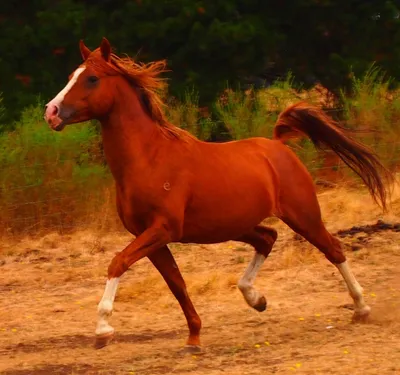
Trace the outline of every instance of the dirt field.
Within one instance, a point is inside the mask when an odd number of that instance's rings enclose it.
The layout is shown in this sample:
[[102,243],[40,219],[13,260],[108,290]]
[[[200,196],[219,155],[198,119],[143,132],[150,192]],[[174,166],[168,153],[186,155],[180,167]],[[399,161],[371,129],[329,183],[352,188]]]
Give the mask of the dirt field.
[[[365,324],[351,324],[351,299],[337,270],[315,249],[301,240],[294,238],[293,232],[277,221],[271,220],[271,225],[278,229],[279,238],[271,256],[264,265],[255,284],[268,297],[268,310],[260,314],[247,306],[236,284],[252,256],[251,248],[235,242],[211,246],[191,246],[173,245],[172,249],[187,283],[190,295],[203,321],[202,340],[204,352],[198,355],[181,354],[187,333],[186,322],[178,304],[172,296],[159,275],[147,260],[142,260],[123,276],[111,322],[117,334],[111,345],[96,351],[93,344],[97,305],[103,292],[107,267],[115,251],[121,250],[131,237],[125,234],[92,233],[87,231],[65,236],[50,234],[40,239],[25,239],[17,242],[3,241],[0,260],[0,287],[2,303],[0,309],[0,373],[9,375],[36,374],[133,374],[137,375],[178,374],[325,374],[400,374],[400,232],[390,230],[367,234],[362,232],[344,238],[346,254],[372,308],[371,320]],[[352,193],[343,189],[336,189],[319,194],[325,221],[332,232],[356,225],[375,223],[379,218],[391,223],[400,221],[400,194],[396,195],[391,213],[383,217],[366,194]]]

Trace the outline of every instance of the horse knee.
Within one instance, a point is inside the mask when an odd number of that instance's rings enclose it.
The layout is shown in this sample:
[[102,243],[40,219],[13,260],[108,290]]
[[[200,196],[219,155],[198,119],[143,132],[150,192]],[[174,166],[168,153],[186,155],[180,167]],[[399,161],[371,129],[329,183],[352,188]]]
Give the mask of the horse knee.
[[117,252],[116,254],[111,261],[108,268],[108,277],[109,279],[119,277],[126,271],[129,267],[125,260],[123,252]]

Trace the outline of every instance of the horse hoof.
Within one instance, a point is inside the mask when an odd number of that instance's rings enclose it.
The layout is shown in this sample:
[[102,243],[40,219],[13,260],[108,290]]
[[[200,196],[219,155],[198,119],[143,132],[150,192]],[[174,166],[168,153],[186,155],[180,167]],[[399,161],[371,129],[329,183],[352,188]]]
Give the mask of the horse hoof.
[[110,332],[108,333],[96,336],[95,345],[95,349],[100,349],[108,345],[112,340],[114,336],[114,332]]
[[202,350],[200,346],[196,345],[185,345],[185,346],[182,351],[185,354],[197,354],[202,353]]
[[262,312],[266,310],[267,306],[267,302],[264,296],[261,296],[258,301],[256,305],[253,306],[253,308],[259,312]]
[[369,306],[365,306],[362,310],[358,310],[354,312],[352,319],[353,323],[354,322],[364,323],[367,322],[371,311],[371,309]]

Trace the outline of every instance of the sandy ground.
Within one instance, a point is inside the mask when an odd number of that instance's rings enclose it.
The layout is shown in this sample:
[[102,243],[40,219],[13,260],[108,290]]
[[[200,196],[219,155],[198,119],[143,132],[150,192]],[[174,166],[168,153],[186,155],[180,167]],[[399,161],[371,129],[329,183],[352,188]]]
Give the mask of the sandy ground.
[[[132,238],[124,233],[109,234],[86,231],[67,236],[52,233],[41,239],[26,238],[15,242],[5,241],[1,242],[0,273],[0,373],[10,375],[35,374],[164,374],[354,374],[400,374],[400,232],[386,231],[369,234],[362,233],[344,239],[346,254],[372,308],[371,319],[365,324],[351,324],[352,302],[337,270],[314,248],[301,240],[295,240],[292,231],[271,219],[271,225],[277,228],[280,236],[271,255],[260,272],[255,285],[264,292],[269,304],[267,312],[259,313],[247,306],[235,284],[253,255],[250,247],[234,242],[210,246],[173,244],[172,249],[187,283],[190,295],[203,322],[202,336],[203,354],[187,355],[181,353],[187,334],[186,322],[178,304],[148,260],[141,260],[123,277],[110,323],[116,328],[116,336],[111,345],[96,351],[93,344],[97,305],[103,292],[107,266],[115,251],[121,250]],[[356,225],[375,222],[380,218],[394,223],[400,212],[400,200],[395,198],[392,212],[384,217],[366,195],[335,188],[319,195],[327,227],[333,232]]]

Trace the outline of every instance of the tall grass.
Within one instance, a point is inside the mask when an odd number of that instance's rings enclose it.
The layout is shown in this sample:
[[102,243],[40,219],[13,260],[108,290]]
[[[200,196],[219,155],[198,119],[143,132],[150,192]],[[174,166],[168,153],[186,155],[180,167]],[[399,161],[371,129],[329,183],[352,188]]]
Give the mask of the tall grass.
[[111,177],[103,162],[100,138],[93,123],[74,125],[61,134],[49,130],[43,119],[43,105],[39,104],[24,111],[20,120],[13,132],[0,134],[0,200],[2,209],[0,213],[0,227],[4,234],[41,232],[53,229],[64,231],[74,228],[103,223],[99,216],[107,211],[112,190]]
[[383,71],[373,64],[366,72],[364,76],[360,78],[353,76],[352,81],[352,89],[350,94],[341,93],[341,97],[344,104],[346,123],[350,128],[361,131],[357,135],[361,140],[374,149],[383,161],[390,167],[394,167],[399,163],[400,155],[400,91],[389,89],[392,79],[386,77]]
[[[12,132],[0,132],[0,206],[0,235],[19,235],[23,233],[38,234],[53,230],[64,232],[80,228],[122,228],[116,214],[113,181],[103,157],[100,136],[95,122],[71,125],[66,132],[58,133],[49,130],[43,119],[42,102],[26,109]],[[234,140],[257,136],[270,138],[278,115],[289,105],[302,99],[325,108],[338,107],[338,101],[318,87],[308,90],[293,86],[293,77],[289,74],[286,79],[276,82],[269,87],[261,90],[226,90],[213,107],[206,110],[198,105],[198,94],[189,90],[181,101],[173,100],[166,110],[171,122],[189,131],[204,140],[209,140],[223,125]],[[375,149],[380,158],[391,167],[397,166],[400,153],[400,128],[398,124],[400,117],[400,92],[389,90],[390,80],[385,78],[380,70],[373,65],[362,78],[353,78],[352,92],[339,98],[343,104],[344,116],[347,126],[357,130],[374,129],[374,133],[360,133],[355,136]],[[314,176],[319,176],[327,159],[316,151],[310,141],[305,139],[291,145]],[[0,125],[2,108],[0,96]]]
[[171,101],[170,105],[166,109],[166,113],[171,123],[177,125],[193,134],[202,140],[207,140],[210,138],[211,134],[215,127],[215,124],[212,120],[209,113],[202,111],[199,105],[199,94],[194,90],[189,90],[185,92],[183,99],[179,101],[175,99]]
[[[233,139],[237,140],[252,137],[261,137],[272,138],[273,131],[278,115],[288,106],[300,100],[308,100],[309,102],[316,103],[316,98],[312,95],[312,91],[301,90],[299,87],[295,88],[292,75],[288,74],[284,80],[279,80],[273,83],[270,87],[257,91],[251,88],[245,91],[239,90],[235,91],[228,88],[220,99],[216,102],[215,107],[218,117],[225,125]],[[297,154],[304,163],[309,167],[310,171],[316,170],[320,164],[317,152],[310,140],[305,139],[295,142],[291,142],[294,146]]]

